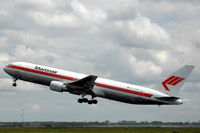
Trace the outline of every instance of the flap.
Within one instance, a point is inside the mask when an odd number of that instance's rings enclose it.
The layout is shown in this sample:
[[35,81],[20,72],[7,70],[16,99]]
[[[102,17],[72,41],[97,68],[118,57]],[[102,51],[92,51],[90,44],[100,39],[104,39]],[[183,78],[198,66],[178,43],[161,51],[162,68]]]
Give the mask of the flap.
[[68,87],[72,89],[92,89],[93,88],[95,84],[95,79],[96,81],[97,77],[98,76],[90,75],[86,77],[81,79],[67,84],[67,88]]

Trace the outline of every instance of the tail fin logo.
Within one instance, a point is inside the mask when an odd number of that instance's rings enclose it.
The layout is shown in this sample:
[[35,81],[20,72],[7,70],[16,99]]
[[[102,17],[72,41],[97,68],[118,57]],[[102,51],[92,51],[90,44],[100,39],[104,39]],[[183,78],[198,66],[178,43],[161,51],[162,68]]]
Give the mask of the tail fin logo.
[[179,83],[184,80],[184,78],[172,76],[170,77],[164,81],[163,80],[162,84],[164,87],[166,91],[170,91],[170,88],[166,85],[170,85],[174,86],[178,84]]

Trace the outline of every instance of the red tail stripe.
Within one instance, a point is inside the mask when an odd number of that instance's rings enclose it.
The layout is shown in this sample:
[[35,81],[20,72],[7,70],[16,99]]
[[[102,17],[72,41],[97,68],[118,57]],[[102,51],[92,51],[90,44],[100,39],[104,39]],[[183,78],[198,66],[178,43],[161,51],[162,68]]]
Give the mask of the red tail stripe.
[[183,78],[179,78],[177,81],[172,84],[174,86],[178,84],[179,83],[185,79]]
[[174,77],[173,80],[172,80],[166,83],[169,84],[170,84],[170,85],[177,81],[177,80],[181,78],[179,77]]
[[162,83],[163,87],[164,85],[165,90],[169,91],[171,90],[167,87],[166,83],[167,85],[167,81],[168,82],[174,78],[176,77],[174,76],[172,76],[170,77],[164,81]]
[[[68,80],[73,80],[71,81],[78,80],[78,79],[72,77],[66,76],[61,75],[47,72],[37,70],[24,67],[12,65],[8,66],[7,67],[16,69],[25,71],[30,72],[31,72],[35,73],[49,76],[63,79]],[[152,94],[147,93],[131,90],[130,90],[118,87],[104,84],[98,83],[96,83],[96,87],[97,86],[105,88],[119,91],[128,93],[147,97],[151,97],[154,95]]]
[[169,82],[175,78],[175,76],[172,76],[170,77],[164,81],[162,82],[166,83]]
[[184,80],[184,78],[172,76],[170,77],[164,81],[162,83],[163,87],[164,85],[165,90],[170,91],[169,86],[168,88],[167,84],[175,86],[176,85],[182,81]]

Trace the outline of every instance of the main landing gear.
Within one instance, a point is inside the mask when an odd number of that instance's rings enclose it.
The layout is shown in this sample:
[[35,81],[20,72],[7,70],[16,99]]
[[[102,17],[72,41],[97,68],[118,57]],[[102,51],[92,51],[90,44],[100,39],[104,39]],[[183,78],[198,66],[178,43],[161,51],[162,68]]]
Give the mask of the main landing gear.
[[12,86],[15,87],[17,86],[17,82],[16,84],[17,79],[13,79],[13,83]]
[[80,103],[84,103],[93,104],[97,104],[98,101],[95,99],[88,100],[87,98],[79,98],[78,101]]

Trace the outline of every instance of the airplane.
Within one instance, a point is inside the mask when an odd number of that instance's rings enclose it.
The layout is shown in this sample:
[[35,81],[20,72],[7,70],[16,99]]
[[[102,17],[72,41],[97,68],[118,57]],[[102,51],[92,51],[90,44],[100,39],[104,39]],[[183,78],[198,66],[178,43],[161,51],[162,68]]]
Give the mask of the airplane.
[[[98,77],[93,75],[87,75],[64,70],[30,63],[24,62],[13,62],[3,68],[6,73],[13,77],[13,86],[16,87],[17,85],[16,80],[22,80],[43,85],[49,86],[51,91],[64,92],[68,92],[72,94],[79,95],[78,103],[98,104],[96,98],[98,97],[130,104],[149,105],[179,105],[184,103],[178,96],[177,98],[177,93],[183,85],[187,78],[188,78],[194,67],[193,65],[185,65],[177,71],[168,76],[168,77],[154,86],[150,88],[140,86],[121,82],[116,81]],[[91,99],[86,98],[88,95],[91,96]]]

